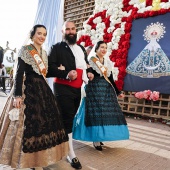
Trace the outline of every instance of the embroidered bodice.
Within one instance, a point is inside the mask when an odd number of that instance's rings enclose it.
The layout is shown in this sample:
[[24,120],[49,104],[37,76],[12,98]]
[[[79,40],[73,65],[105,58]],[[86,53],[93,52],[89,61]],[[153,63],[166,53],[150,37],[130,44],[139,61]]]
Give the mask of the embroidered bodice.
[[[112,66],[111,61],[105,58],[104,59],[104,64],[103,64],[107,69],[107,77],[110,77],[112,69]],[[95,63],[90,59],[89,63],[90,65],[93,69],[94,70],[99,74],[101,75],[99,76],[103,76],[101,72]],[[94,57],[98,59],[98,57],[96,56]]]
[[[115,90],[117,95],[118,95],[122,92],[121,91],[120,92],[118,88],[117,88],[113,78],[112,69],[112,65],[111,61],[105,58],[104,59],[104,65],[107,69],[107,76],[109,80],[113,86]],[[104,79],[104,78],[101,72],[95,63],[90,59],[89,63],[92,69],[92,73],[94,74],[94,79],[98,77],[100,77]],[[98,59],[97,56],[96,58]]]
[[[14,78],[14,91],[13,96],[22,96],[23,90],[22,91],[23,80],[24,74],[27,79],[27,76],[31,76],[43,78],[37,66],[37,65],[25,46],[23,46],[19,52],[18,54],[18,58],[16,74]],[[47,68],[48,68],[48,64],[47,55],[46,51],[42,50],[42,60],[43,60],[46,67]]]
[[[23,46],[19,52],[18,57],[19,57],[27,64],[31,65],[33,69],[37,74],[41,75],[41,74],[38,68],[36,63],[35,62],[33,58],[29,53],[25,46]],[[48,60],[46,51],[42,49],[42,57],[41,55],[43,62],[44,60],[44,63],[48,71]]]

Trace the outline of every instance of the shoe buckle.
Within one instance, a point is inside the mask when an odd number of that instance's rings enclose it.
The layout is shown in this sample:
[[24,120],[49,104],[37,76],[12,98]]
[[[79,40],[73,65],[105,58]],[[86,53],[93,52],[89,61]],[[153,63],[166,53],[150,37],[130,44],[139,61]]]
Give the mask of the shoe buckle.
[[77,157],[73,159],[74,164],[75,163],[79,162],[78,158]]

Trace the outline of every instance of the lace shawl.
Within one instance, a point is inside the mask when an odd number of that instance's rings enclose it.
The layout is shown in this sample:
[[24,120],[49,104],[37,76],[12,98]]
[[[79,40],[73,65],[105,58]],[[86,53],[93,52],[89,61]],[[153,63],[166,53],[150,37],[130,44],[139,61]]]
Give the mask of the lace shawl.
[[[19,57],[27,64],[31,65],[33,69],[37,74],[42,75],[41,72],[40,72],[38,67],[32,56],[31,56],[26,47],[27,46],[22,46],[22,47],[19,52],[18,54],[18,58]],[[42,49],[42,59],[47,69],[48,72],[48,60],[46,51]]]
[[[104,64],[103,64],[107,69],[107,77],[109,77],[111,73],[113,64],[111,62],[109,59],[104,58]],[[93,69],[94,70],[99,74],[100,74],[101,78],[103,75],[95,63],[90,59],[89,63],[90,65]],[[98,59],[96,56],[94,57]]]

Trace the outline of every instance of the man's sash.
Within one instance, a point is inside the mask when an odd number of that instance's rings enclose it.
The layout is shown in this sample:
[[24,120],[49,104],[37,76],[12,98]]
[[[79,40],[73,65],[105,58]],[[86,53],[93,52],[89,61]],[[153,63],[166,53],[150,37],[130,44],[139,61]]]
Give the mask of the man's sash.
[[77,69],[79,68],[76,69],[77,73],[77,78],[76,79],[71,81],[69,80],[62,79],[58,78],[54,78],[54,82],[57,83],[66,85],[71,86],[75,88],[81,88],[81,87],[83,83],[82,77],[83,71],[82,69]]
[[91,59],[97,66],[104,77],[107,82],[114,88],[112,84],[108,78],[107,75],[107,70],[105,66],[95,57],[91,57]]
[[38,68],[40,72],[43,76],[45,79],[46,80],[46,78],[45,78],[47,73],[47,70],[45,65],[43,61],[39,55],[37,50],[31,45],[27,45],[29,46],[26,46],[29,53],[33,58],[38,67]]

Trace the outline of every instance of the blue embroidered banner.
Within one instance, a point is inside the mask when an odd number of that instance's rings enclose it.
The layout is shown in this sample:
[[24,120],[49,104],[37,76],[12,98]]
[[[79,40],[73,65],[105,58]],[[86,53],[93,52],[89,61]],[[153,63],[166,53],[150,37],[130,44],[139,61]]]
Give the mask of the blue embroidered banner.
[[127,74],[124,80],[124,91],[141,91],[149,89],[153,91],[158,91],[165,94],[170,94],[170,23],[169,19],[170,17],[170,13],[166,13],[168,14],[155,16],[156,17],[143,18],[135,20],[133,22],[131,33],[130,47],[128,52],[127,65],[127,69],[126,67]]

